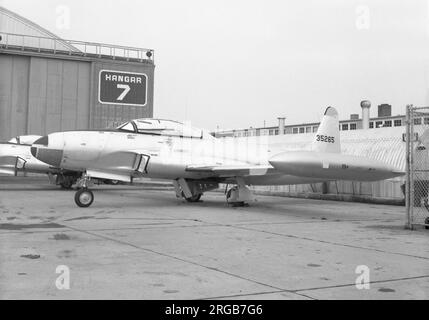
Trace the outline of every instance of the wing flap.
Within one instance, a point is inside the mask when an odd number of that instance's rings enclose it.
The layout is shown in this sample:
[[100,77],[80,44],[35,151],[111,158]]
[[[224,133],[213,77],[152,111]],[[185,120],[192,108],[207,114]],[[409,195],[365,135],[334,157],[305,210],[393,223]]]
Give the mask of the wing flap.
[[132,179],[130,175],[122,174],[121,173],[104,171],[88,169],[87,172],[88,175],[94,178],[103,179],[116,180],[130,183],[131,181],[132,183]]
[[247,176],[258,176],[265,175],[274,168],[270,165],[230,165],[218,166],[220,165],[215,166],[197,165],[191,165],[186,167],[186,171],[191,172],[211,174],[215,176],[224,177]]

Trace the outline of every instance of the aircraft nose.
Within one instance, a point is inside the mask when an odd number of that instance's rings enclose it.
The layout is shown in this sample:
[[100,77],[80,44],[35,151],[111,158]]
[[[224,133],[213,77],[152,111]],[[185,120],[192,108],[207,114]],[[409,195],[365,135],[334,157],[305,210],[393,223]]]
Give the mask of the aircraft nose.
[[44,136],[34,142],[31,148],[31,153],[34,157],[43,162],[55,167],[60,167],[63,156],[63,150],[59,149],[49,148],[49,136]]

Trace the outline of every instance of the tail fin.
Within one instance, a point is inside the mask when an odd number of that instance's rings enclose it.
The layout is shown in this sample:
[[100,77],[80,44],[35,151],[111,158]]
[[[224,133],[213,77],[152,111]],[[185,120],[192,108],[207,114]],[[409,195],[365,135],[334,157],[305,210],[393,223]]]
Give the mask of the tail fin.
[[334,153],[340,153],[341,151],[340,139],[339,130],[339,126],[338,113],[336,109],[329,106],[326,110],[323,118],[313,141],[312,149],[317,152]]

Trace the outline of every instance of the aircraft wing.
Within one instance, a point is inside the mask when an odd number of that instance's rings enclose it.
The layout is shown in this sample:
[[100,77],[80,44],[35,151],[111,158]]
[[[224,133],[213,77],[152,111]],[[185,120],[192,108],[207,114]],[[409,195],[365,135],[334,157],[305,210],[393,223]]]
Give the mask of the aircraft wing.
[[265,175],[275,169],[270,165],[223,165],[211,166],[191,165],[186,167],[186,171],[191,172],[211,174],[215,176],[224,177],[251,176],[258,176]]

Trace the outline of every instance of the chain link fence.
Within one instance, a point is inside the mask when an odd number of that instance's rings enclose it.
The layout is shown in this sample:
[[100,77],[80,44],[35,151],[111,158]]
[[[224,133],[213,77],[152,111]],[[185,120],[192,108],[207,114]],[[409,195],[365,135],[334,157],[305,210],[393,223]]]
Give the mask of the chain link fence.
[[406,131],[404,138],[406,145],[406,158],[407,162],[406,177],[406,198],[407,220],[407,226],[410,230],[418,226],[425,226],[427,230],[429,227],[429,196],[428,192],[429,188],[429,107],[415,107],[408,104],[406,115]]

